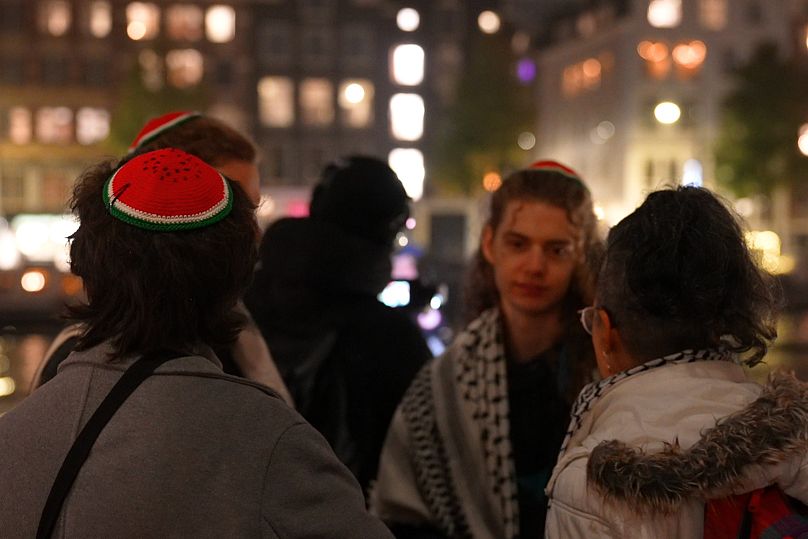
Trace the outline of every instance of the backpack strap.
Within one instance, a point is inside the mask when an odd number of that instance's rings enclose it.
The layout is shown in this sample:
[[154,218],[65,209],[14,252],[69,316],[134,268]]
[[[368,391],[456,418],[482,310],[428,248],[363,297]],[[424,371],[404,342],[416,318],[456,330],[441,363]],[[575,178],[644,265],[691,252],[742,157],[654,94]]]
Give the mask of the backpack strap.
[[46,539],[51,537],[65,500],[81,468],[87,459],[94,444],[103,429],[118,409],[139,385],[155,371],[162,364],[181,355],[174,352],[158,351],[143,356],[128,368],[107,395],[82,429],[67,454],[53,484],[42,512],[36,535],[37,539]]

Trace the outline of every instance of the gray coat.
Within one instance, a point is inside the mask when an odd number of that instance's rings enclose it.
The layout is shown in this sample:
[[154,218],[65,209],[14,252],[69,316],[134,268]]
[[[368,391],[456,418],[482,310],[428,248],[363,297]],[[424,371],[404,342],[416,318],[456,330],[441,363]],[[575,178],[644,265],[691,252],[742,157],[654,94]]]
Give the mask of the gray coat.
[[[207,350],[201,355],[177,358],[158,368],[125,402],[99,436],[64,505],[54,537],[270,537],[365,538],[392,537],[382,524],[366,512],[362,495],[354,478],[338,461],[323,438],[267,387],[221,373],[219,361]],[[74,352],[62,365],[57,376],[0,419],[0,537],[33,537],[47,496],[64,457],[80,429],[121,374],[136,358],[111,363],[106,359],[109,348],[105,345],[81,352]]]

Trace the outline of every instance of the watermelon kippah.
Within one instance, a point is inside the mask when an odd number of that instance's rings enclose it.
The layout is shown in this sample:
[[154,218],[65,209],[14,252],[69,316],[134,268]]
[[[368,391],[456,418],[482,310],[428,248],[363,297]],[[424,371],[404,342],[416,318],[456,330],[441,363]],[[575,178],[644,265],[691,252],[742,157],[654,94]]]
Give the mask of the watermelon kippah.
[[557,172],[572,179],[582,182],[580,176],[572,169],[558,162],[550,160],[540,160],[535,162],[528,167],[531,170],[543,170]]
[[199,228],[215,223],[229,214],[232,208],[233,193],[227,180],[216,170],[195,156],[174,148],[168,148],[145,153],[130,160],[113,173],[104,185],[103,200],[111,215],[134,226],[155,231],[170,231]]
[[188,111],[178,111],[169,113],[163,115],[152,119],[147,122],[130,145],[128,149],[129,153],[133,152],[144,145],[150,142],[164,132],[197,117],[201,116],[200,112]]

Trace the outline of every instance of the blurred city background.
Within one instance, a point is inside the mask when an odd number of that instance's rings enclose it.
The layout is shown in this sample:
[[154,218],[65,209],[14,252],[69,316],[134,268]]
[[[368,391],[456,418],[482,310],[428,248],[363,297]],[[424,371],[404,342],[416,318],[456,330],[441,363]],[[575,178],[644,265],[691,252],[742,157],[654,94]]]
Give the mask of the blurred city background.
[[81,283],[69,273],[65,239],[77,226],[65,210],[74,180],[88,164],[121,155],[146,119],[173,110],[197,110],[222,119],[249,134],[260,148],[262,184],[261,225],[285,215],[306,216],[310,189],[323,166],[340,155],[359,153],[386,158],[415,202],[406,231],[399,236],[392,280],[382,300],[411,311],[438,353],[461,323],[463,266],[476,247],[487,194],[497,189],[504,175],[539,158],[554,158],[577,169],[592,189],[604,232],[640,203],[647,191],[669,184],[702,184],[725,195],[749,224],[749,241],[767,268],[779,275],[788,301],[769,363],[752,373],[763,378],[772,366],[788,366],[808,379],[804,358],[808,347],[808,0],[238,0],[220,1],[0,0],[0,414],[26,395],[32,371],[58,327],[62,304],[81,298]]

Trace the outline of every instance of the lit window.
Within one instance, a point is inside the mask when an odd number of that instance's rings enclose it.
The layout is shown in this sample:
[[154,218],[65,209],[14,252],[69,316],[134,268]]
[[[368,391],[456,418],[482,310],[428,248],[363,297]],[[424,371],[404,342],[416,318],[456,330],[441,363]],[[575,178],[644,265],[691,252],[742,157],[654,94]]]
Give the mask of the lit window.
[[653,78],[662,79],[668,75],[671,67],[671,59],[669,52],[668,45],[662,42],[657,42],[643,41],[638,45],[637,50],[639,56],[645,60],[647,73]]
[[322,126],[331,124],[334,119],[333,91],[331,82],[326,79],[320,78],[309,78],[302,81],[300,88],[300,101],[302,120],[305,125]]
[[390,100],[390,121],[391,133],[396,139],[408,141],[414,141],[419,139],[423,136],[425,107],[423,99],[420,95],[414,94],[401,94],[394,94]]
[[159,34],[160,12],[156,4],[143,2],[132,2],[126,7],[127,25],[127,34],[129,38],[136,41],[141,40],[153,39]]
[[425,171],[424,158],[421,151],[413,148],[395,148],[390,153],[388,157],[388,164],[396,173],[403,185],[408,196],[415,201],[420,200],[423,195],[423,187],[425,176]]
[[701,41],[695,40],[688,43],[681,43],[675,46],[672,52],[672,57],[678,68],[682,76],[687,77],[691,76],[697,72],[702,65],[706,57],[707,50],[706,45]]
[[202,36],[203,13],[201,8],[195,5],[189,4],[178,4],[170,7],[166,10],[167,32],[170,38],[177,40],[198,41]]
[[105,37],[110,33],[112,26],[112,10],[109,1],[94,1],[90,3],[89,14],[89,29],[92,36],[99,38]]
[[371,123],[372,119],[374,87],[371,81],[364,79],[358,79],[354,80],[347,80],[342,82],[339,89],[338,101],[342,112],[342,120],[343,124],[349,127],[359,128],[366,127]]
[[392,77],[395,82],[401,85],[412,86],[420,84],[423,80],[424,76],[424,52],[423,48],[415,44],[405,44],[396,46],[393,51],[392,58]]
[[667,125],[676,123],[681,116],[681,110],[679,106],[673,102],[665,101],[655,106],[654,111],[654,116],[658,122]]
[[259,82],[258,86],[259,116],[262,124],[271,127],[288,127],[294,124],[294,90],[292,80],[286,77],[263,77]]
[[66,107],[45,107],[38,110],[36,116],[36,128],[37,138],[44,143],[69,143],[72,139],[72,111]]
[[9,112],[9,137],[12,142],[16,144],[26,144],[30,142],[32,137],[32,116],[30,110],[22,107],[12,107]]
[[[572,97],[584,90],[593,90],[600,86],[604,70],[612,66],[603,64],[601,60],[594,58],[589,58],[584,61],[565,68],[562,77],[562,93],[567,97]],[[610,61],[610,57],[607,52],[601,55],[601,59],[605,61]]]
[[204,71],[203,64],[203,58],[200,52],[194,49],[184,49],[182,50],[174,50],[167,53],[166,58],[167,77],[170,84],[178,88],[186,88],[197,85],[202,79]]
[[410,8],[404,8],[399,10],[396,17],[397,27],[403,31],[410,32],[417,30],[420,23],[420,16],[417,10]]
[[88,145],[103,141],[107,138],[110,128],[110,114],[106,109],[85,107],[78,110],[76,116],[76,135],[77,141],[81,144]]
[[700,0],[700,19],[703,26],[710,30],[718,31],[725,28],[727,21],[727,0]]
[[40,21],[40,26],[44,32],[57,37],[66,34],[70,27],[71,23],[71,8],[70,3],[66,0],[49,0],[40,4],[40,9],[39,13]]
[[208,8],[205,18],[206,34],[209,41],[216,43],[224,43],[233,40],[235,33],[235,11],[232,7],[225,5],[215,5]]
[[652,26],[660,28],[672,28],[677,26],[681,23],[682,13],[682,9],[681,0],[650,0],[647,13],[647,20]]

